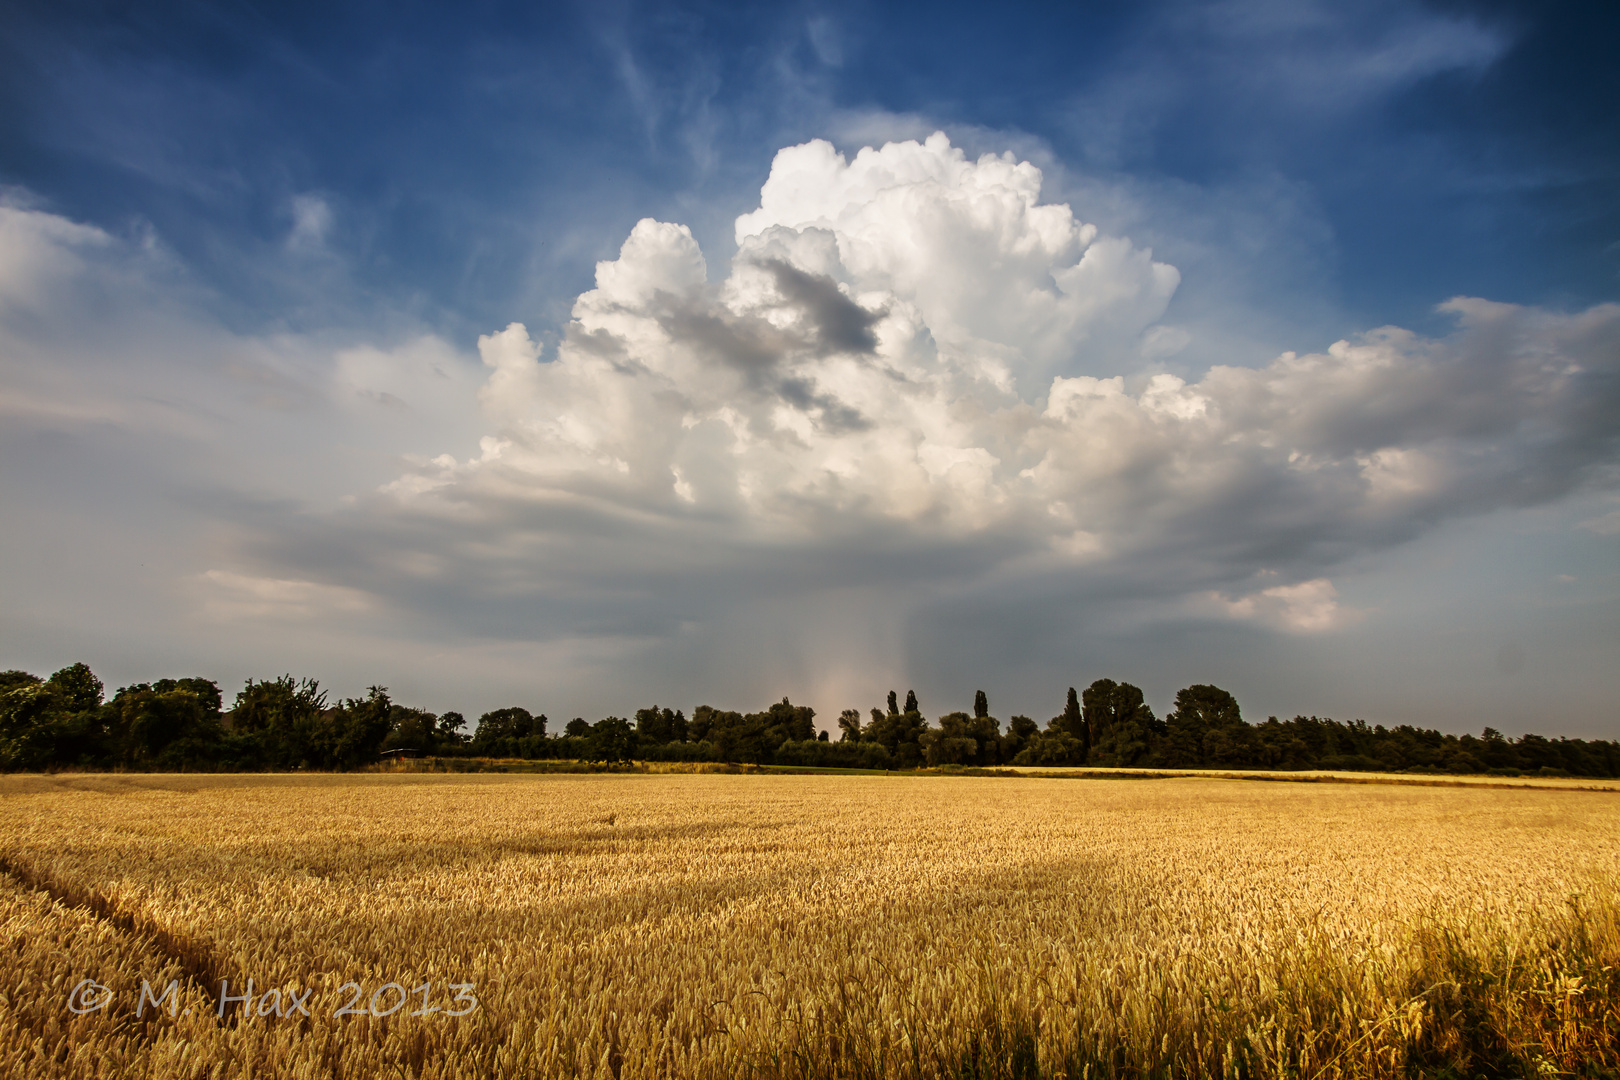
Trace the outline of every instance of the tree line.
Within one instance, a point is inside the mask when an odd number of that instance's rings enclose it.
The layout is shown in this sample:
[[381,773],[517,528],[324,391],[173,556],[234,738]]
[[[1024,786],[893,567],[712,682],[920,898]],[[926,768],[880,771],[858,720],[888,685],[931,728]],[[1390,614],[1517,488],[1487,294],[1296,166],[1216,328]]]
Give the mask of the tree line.
[[364,697],[333,700],[311,679],[248,680],[227,710],[218,683],[202,678],[167,679],[121,687],[108,699],[101,681],[79,662],[44,678],[17,670],[0,672],[0,769],[265,770],[351,770],[394,754],[592,761],[700,761],[894,770],[947,766],[1048,766],[1395,771],[1472,774],[1620,777],[1620,745],[1613,741],[1546,738],[1532,733],[1513,740],[1488,727],[1478,736],[1301,716],[1249,724],[1232,694],[1212,685],[1194,685],[1177,692],[1172,712],[1157,718],[1138,687],[1101,678],[1079,693],[1070,687],[1062,711],[1043,726],[1026,716],[1013,716],[1004,728],[980,690],[972,708],[926,720],[914,692],[887,695],[886,708],[842,711],[836,740],[814,725],[815,710],[783,700],[750,714],[699,706],[691,713],[652,706],[628,718],[574,719],[552,734],[547,716],[516,706],[487,711],[470,727],[460,712],[435,713],[394,703],[384,687],[372,686]]

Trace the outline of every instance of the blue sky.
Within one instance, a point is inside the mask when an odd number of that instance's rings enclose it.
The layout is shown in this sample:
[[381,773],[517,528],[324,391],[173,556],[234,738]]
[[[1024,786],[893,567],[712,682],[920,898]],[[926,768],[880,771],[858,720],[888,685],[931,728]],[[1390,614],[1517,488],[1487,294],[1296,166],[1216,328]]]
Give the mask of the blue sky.
[[[703,701],[743,708],[789,693],[830,717],[910,685],[939,713],[982,686],[1000,714],[1051,715],[1067,687],[1105,675],[1140,682],[1161,710],[1177,687],[1202,680],[1233,688],[1252,717],[1310,711],[1379,721],[1612,735],[1620,615],[1613,305],[1620,290],[1620,77],[1606,60],[1620,25],[1612,4],[1235,4],[907,5],[5,5],[0,70],[0,183],[10,215],[0,251],[0,483],[7,507],[0,663],[46,670],[83,658],[113,682],[200,670],[230,682],[294,669],[348,692],[379,680],[426,706],[474,712],[515,702],[561,717]],[[887,205],[877,179],[809,168],[804,176],[853,185],[833,264],[810,248],[821,210],[786,195],[770,222],[800,239],[738,243],[781,151],[818,138],[844,154],[916,141],[902,168],[946,169],[960,194],[1003,176],[949,165],[1006,153],[1039,169],[1038,205],[1070,207],[1074,235],[1028,286],[1075,302],[1038,341],[995,310],[952,312],[1015,281],[966,237],[901,273],[905,233],[856,210]],[[690,254],[679,234],[647,232],[640,256],[682,304],[652,309],[625,240],[644,218],[685,226],[707,269],[701,288],[658,276]],[[604,333],[686,410],[665,415],[592,368]],[[934,396],[885,399],[845,362],[869,353]],[[817,318],[891,319],[838,353]],[[727,350],[745,339],[775,354],[729,391]],[[902,309],[927,324],[923,353],[889,352]],[[1123,399],[1075,382],[1062,417],[1051,380],[1120,377]],[[1088,244],[1098,258],[1079,293],[1053,284]],[[622,482],[569,455],[581,438],[624,467]],[[575,306],[594,287],[636,323]],[[701,440],[721,422],[736,440],[723,464]],[[1560,363],[1578,385],[1527,383]],[[596,264],[618,259],[620,293],[603,285]],[[1212,369],[1260,372],[1253,380],[1208,381]]]
[[397,5],[51,5],[8,5],[4,173],[66,214],[117,229],[146,221],[253,319],[296,318],[259,262],[287,233],[290,200],[313,191],[345,210],[333,239],[364,298],[455,326],[563,307],[540,284],[583,286],[614,240],[571,235],[588,223],[623,234],[638,216],[692,212],[717,233],[755,197],[774,149],[891,113],[895,130],[941,125],[1017,135],[1072,170],[1211,191],[1276,182],[1296,185],[1330,234],[1322,276],[1353,319],[1413,322],[1445,291],[1534,303],[1587,303],[1612,296],[1620,255],[1598,238],[1615,235],[1615,73],[1602,60],[1617,19],[1609,5],[1148,5],[852,7],[481,6],[455,11]]

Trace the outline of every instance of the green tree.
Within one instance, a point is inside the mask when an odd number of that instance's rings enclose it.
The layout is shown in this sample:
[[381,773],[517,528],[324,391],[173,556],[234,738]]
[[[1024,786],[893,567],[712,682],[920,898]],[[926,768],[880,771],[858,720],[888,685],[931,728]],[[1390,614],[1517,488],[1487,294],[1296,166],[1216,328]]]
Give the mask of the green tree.
[[1242,719],[1238,703],[1230,693],[1213,685],[1197,684],[1177,692],[1174,710],[1165,717],[1166,735],[1161,753],[1161,763],[1173,767],[1184,768],[1208,765],[1231,767],[1254,764],[1259,745]]
[[25,672],[7,672],[0,676],[0,696],[7,688],[24,693],[8,709],[0,703],[0,713],[10,717],[0,720],[0,727],[13,727],[12,751],[0,750],[0,763],[13,753],[18,761],[27,760],[31,769],[64,764],[93,765],[102,761],[108,753],[102,710],[103,684],[84,663],[76,663],[54,673],[44,682]]
[[117,759],[127,766],[146,768],[189,768],[210,765],[217,760],[222,735],[221,714],[222,697],[216,683],[202,678],[167,679],[121,688],[105,707],[107,731],[115,743]]
[[56,745],[56,723],[64,710],[59,690],[33,675],[15,670],[0,673],[0,770],[21,770],[41,768],[51,763]]
[[764,726],[761,722],[747,723],[743,714],[729,710],[722,710],[706,705],[700,705],[695,710],[689,726],[690,737],[695,741],[708,744],[711,759],[730,762],[738,761],[759,762],[762,751],[760,744]]
[[459,711],[448,711],[440,716],[434,735],[434,741],[440,754],[453,754],[465,748],[470,741],[470,737],[464,729],[465,719]]
[[694,726],[702,726],[717,758],[724,761],[768,764],[773,761],[777,750],[788,741],[815,741],[814,710],[807,706],[795,706],[786,697],[759,713],[742,714],[718,711],[702,705],[694,714]]
[[926,729],[918,738],[926,763],[930,766],[976,764],[979,747],[977,740],[971,736],[970,724],[973,718],[961,711],[939,717],[939,727]]
[[1013,765],[1049,767],[1081,764],[1084,753],[1084,746],[1060,727],[1050,725],[1045,732],[1033,732],[1011,761]]
[[33,674],[17,669],[0,671],[0,693],[20,687],[40,684],[43,680]]
[[1146,704],[1141,690],[1130,683],[1118,683],[1108,679],[1098,679],[1082,695],[1082,717],[1090,733],[1091,747],[1087,759],[1089,763],[1107,767],[1125,767],[1139,764],[1148,754],[1155,737],[1163,735],[1162,726]]
[[589,760],[611,764],[630,761],[634,758],[637,746],[637,737],[629,722],[615,716],[610,716],[592,725],[588,744]]
[[[916,768],[924,762],[924,751],[921,744],[921,738],[927,730],[926,721],[915,711],[903,713],[891,712],[885,715],[874,708],[871,712],[871,721],[863,733],[862,739],[883,746],[893,766],[899,768]],[[892,691],[889,700],[894,701]]]
[[544,721],[537,722],[535,717],[523,707],[512,706],[489,711],[480,716],[472,740],[472,748],[478,755],[513,757],[523,756],[522,742],[535,735],[544,736]]
[[846,709],[841,712],[838,723],[841,731],[840,742],[859,742],[862,737],[862,728],[859,711],[855,709]]
[[1089,750],[1091,739],[1090,725],[1086,721],[1075,687],[1069,687],[1063,712],[1052,720],[1049,726],[1070,736],[1082,745],[1081,763],[1085,761],[1085,751]]
[[1013,762],[1039,730],[1037,723],[1027,716],[1015,715],[1010,719],[1007,733],[1002,737],[999,757],[1002,762]]
[[650,708],[638,710],[635,716],[636,731],[641,744],[661,745],[673,742],[686,742],[689,727],[683,713],[654,705]]
[[70,713],[81,713],[96,709],[103,703],[104,685],[85,663],[79,662],[53,673],[47,681],[56,692],[63,708]]
[[1506,769],[1516,767],[1518,763],[1517,756],[1512,746],[1500,732],[1491,727],[1485,727],[1480,740],[1481,744],[1480,758],[1489,769]]
[[325,746],[328,766],[340,769],[350,769],[376,761],[383,747],[382,742],[392,728],[392,703],[385,687],[371,686],[365,699],[346,699],[331,713],[327,724]]
[[229,764],[237,768],[269,768],[325,767],[328,741],[326,730],[327,695],[313,679],[296,680],[289,674],[276,679],[256,682],[250,678],[236,697],[232,710],[224,717],[227,736],[223,749]]
[[815,713],[813,707],[792,705],[788,697],[784,697],[781,701],[770,706],[763,715],[769,737],[781,741],[814,739],[816,734],[814,719]]
[[420,709],[394,704],[390,711],[391,728],[384,740],[384,750],[413,750],[421,754],[434,754],[438,752],[438,730],[439,718],[436,714]]
[[976,744],[972,756],[972,764],[986,767],[1000,764],[1002,739],[999,720],[990,715],[988,699],[984,691],[980,690],[975,693],[973,716],[967,722],[964,734]]

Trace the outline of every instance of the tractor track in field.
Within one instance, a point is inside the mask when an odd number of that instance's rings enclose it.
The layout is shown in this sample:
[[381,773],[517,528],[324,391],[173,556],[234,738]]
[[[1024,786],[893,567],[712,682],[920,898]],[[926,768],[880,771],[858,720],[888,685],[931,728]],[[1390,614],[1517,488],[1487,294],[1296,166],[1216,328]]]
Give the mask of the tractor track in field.
[[[135,946],[146,946],[177,966],[200,1000],[214,1001],[224,980],[234,987],[245,984],[240,974],[218,957],[210,945],[164,926],[139,912],[129,910],[111,897],[94,888],[36,871],[7,852],[0,852],[0,871],[25,888],[43,894],[63,907],[87,913]],[[218,1018],[223,1025],[235,1026],[240,1018],[238,1009],[231,1009]],[[127,1004],[113,1011],[135,1014],[136,1008]],[[153,1009],[153,1015],[168,1015],[163,1009]]]

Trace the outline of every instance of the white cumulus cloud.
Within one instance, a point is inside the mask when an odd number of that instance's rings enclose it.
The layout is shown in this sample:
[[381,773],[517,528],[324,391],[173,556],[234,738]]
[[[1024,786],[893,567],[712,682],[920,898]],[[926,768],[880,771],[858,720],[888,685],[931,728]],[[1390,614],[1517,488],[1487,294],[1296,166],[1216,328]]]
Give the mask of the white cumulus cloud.
[[[21,657],[69,624],[61,582],[75,581],[73,627],[102,626],[114,653],[150,639],[220,657],[225,673],[263,643],[281,670],[316,662],[404,686],[455,677],[476,698],[542,685],[578,709],[598,708],[604,687],[747,707],[787,691],[837,711],[905,670],[947,682],[1014,671],[1027,687],[1103,674],[1152,681],[1105,658],[1204,657],[1208,641],[1284,636],[1266,647],[1328,650],[1413,616],[1365,585],[1394,547],[1458,520],[1578,497],[1584,542],[1613,537],[1620,467],[1620,305],[1562,312],[1461,297],[1441,305],[1456,329],[1433,337],[1390,326],[1272,358],[1206,342],[1204,325],[1171,309],[1180,277],[1143,247],[1043,198],[1041,170],[1005,153],[970,159],[940,134],[843,155],[822,141],[780,151],[755,209],[736,221],[736,255],[722,262],[682,224],[643,219],[575,302],[555,348],[515,323],[479,339],[479,360],[432,334],[240,334],[196,307],[197,285],[155,247],[19,205],[0,205],[0,432],[16,520],[5,645]],[[1185,355],[1228,359],[1195,369]]]
[[1338,605],[1338,591],[1328,578],[1319,578],[1295,584],[1271,586],[1232,599],[1217,592],[1209,596],[1229,616],[1236,619],[1259,621],[1287,631],[1309,633],[1334,629],[1354,617],[1356,613],[1348,612]]
[[[1131,367],[1183,333],[1159,325],[1178,275],[1124,238],[1101,237],[1066,206],[1040,202],[1041,170],[1006,155],[969,160],[941,134],[845,157],[820,140],[779,152],[756,210],[737,219],[738,254],[718,281],[686,227],[644,219],[578,302],[555,355],[545,356],[520,323],[479,340],[490,375],[481,400],[493,428],[472,460],[436,459],[388,486],[416,514],[539,507],[565,531],[591,515],[615,522],[619,543],[644,535],[655,548],[636,558],[673,566],[699,552],[764,543],[824,554],[887,547],[950,548],[949,575],[1014,569],[1123,576],[1159,593],[1231,597],[1226,612],[1290,630],[1327,630],[1343,621],[1326,571],[1348,556],[1401,541],[1448,517],[1546,501],[1585,483],[1613,483],[1620,306],[1564,314],[1462,298],[1443,305],[1459,328],[1440,340],[1385,327],[1310,354],[1287,353],[1259,366],[1214,366],[1195,381]],[[1243,583],[1262,571],[1281,575],[1270,587],[1244,594]],[[817,587],[850,584],[834,560]]]

